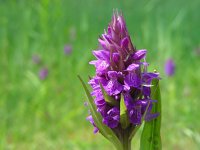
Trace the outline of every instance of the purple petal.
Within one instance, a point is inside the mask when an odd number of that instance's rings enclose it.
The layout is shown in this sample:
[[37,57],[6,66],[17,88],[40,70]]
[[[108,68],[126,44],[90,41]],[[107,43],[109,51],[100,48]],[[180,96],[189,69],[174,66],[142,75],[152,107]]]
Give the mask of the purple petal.
[[94,100],[97,107],[101,107],[105,105],[106,105],[106,103],[104,99],[99,99],[97,98]]
[[95,124],[93,119],[91,115],[87,117],[86,120],[88,120],[94,127],[94,131],[92,132],[97,133],[99,131]]
[[144,84],[150,84],[152,80],[156,78],[159,79],[159,73],[154,73],[148,72],[150,73],[143,73],[142,76],[142,80]]
[[107,49],[107,43],[102,39],[98,39],[100,45],[105,49]]
[[159,113],[156,113],[152,114],[148,113],[145,117],[145,121],[150,121],[158,117],[159,115]]
[[115,78],[119,77],[118,76],[118,72],[116,71],[108,71],[108,76],[110,79]]
[[125,92],[123,93],[125,104],[128,110],[130,110],[132,108],[134,100],[133,99],[129,93],[130,92]]
[[107,125],[108,127],[113,128],[117,127],[119,123],[120,117],[120,112],[118,108],[116,107],[114,107],[107,112],[107,117],[106,115],[104,119],[103,117],[103,123]]
[[142,91],[143,95],[147,98],[148,96],[149,98],[151,94],[151,90],[150,87],[147,87],[144,86],[142,87]]
[[142,117],[141,110],[141,106],[139,105],[135,105],[129,112],[130,122],[134,124],[135,125],[137,125],[141,124]]
[[112,58],[115,63],[118,63],[120,59],[120,55],[117,53],[113,53],[113,58]]
[[103,50],[96,50],[98,51],[93,51],[94,56],[98,59],[105,60],[108,62],[109,62],[110,56],[110,55],[109,51]]
[[122,38],[121,44],[121,48],[122,47],[126,49],[128,48],[129,40],[126,36],[123,40]]
[[123,33],[126,32],[126,24],[124,19],[123,16],[119,15],[117,19],[119,23],[121,28],[121,32]]
[[112,71],[108,71],[108,77],[111,79],[117,79],[118,77],[122,77],[122,72]]
[[147,52],[144,48],[144,50],[140,50],[136,51],[133,55],[133,59],[135,60],[139,60],[143,59],[146,55],[146,51]]
[[137,88],[140,87],[141,83],[141,82],[140,78],[138,74],[134,73],[130,72],[132,73],[130,73],[126,76],[124,81],[125,85],[129,87],[133,87]]
[[139,64],[134,64],[134,63],[130,65],[129,65],[126,70],[129,71],[134,71],[139,68]]
[[119,83],[116,79],[111,79],[113,80],[110,80],[105,88],[106,92],[110,95],[116,95],[120,93],[123,89],[123,85]]
[[[142,100],[138,100],[131,104],[131,106],[127,107],[129,112],[130,121],[134,124],[138,125],[141,124],[142,114],[143,116],[147,108],[147,112],[145,118],[145,119],[149,120],[154,118],[157,117],[157,114],[153,115],[155,114],[151,114],[152,107],[152,105],[153,107],[152,102],[155,102],[155,100],[147,99],[140,99]],[[130,106],[130,103],[129,104]]]
[[99,130],[97,127],[94,127],[93,133],[96,134]]
[[90,61],[89,64],[95,65],[96,69],[96,71],[98,74],[102,74],[106,73],[107,69],[108,69],[109,65],[106,61],[98,60],[93,60],[95,61]]
[[99,86],[99,82],[104,86],[106,86],[108,81],[107,79],[103,77],[96,76],[94,77],[88,82],[92,87],[97,87],[95,86],[101,87]]
[[100,89],[93,90],[91,93],[92,96],[94,96],[99,99],[103,99],[103,95],[101,89],[99,88]]

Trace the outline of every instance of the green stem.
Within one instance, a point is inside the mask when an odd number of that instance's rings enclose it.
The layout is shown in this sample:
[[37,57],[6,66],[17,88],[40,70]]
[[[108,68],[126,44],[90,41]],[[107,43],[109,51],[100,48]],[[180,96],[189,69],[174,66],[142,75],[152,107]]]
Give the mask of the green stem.
[[124,131],[123,129],[122,136],[122,140],[121,138],[122,142],[123,150],[131,150],[131,140],[129,138],[129,133],[127,129],[125,129]]

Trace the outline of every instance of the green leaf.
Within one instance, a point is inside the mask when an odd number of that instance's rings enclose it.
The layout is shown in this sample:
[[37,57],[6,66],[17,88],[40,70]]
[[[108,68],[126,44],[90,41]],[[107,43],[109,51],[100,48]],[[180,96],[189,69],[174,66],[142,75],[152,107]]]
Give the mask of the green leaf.
[[130,124],[127,112],[127,109],[124,101],[124,97],[125,96],[121,95],[120,106],[120,123],[123,129],[126,129],[129,125]]
[[161,140],[160,130],[161,126],[161,98],[159,85],[159,81],[158,79],[154,79],[152,82],[153,86],[151,88],[151,97],[153,100],[157,100],[156,104],[155,102],[152,109],[152,113],[158,113],[160,114],[157,118],[152,120],[153,121],[145,122],[142,133],[140,141],[140,150],[160,150],[162,149]]
[[114,146],[115,146],[117,150],[122,150],[122,146],[121,143],[115,133],[108,127],[102,123],[102,116],[97,112],[96,105],[94,104],[92,96],[90,94],[89,90],[88,90],[86,85],[83,81],[79,75],[78,77],[81,82],[87,96],[90,110],[91,112],[91,114],[94,120],[95,125],[96,125],[99,130],[100,133],[107,139],[111,142],[112,142]]
[[139,129],[141,125],[136,125],[138,126],[132,126],[130,130],[131,131],[129,136],[129,140],[133,140],[132,139],[135,135],[136,133]]
[[101,83],[99,83],[101,88],[102,94],[103,92],[104,99],[109,105],[113,106],[117,106],[118,104],[119,103],[115,100],[114,99],[114,98],[108,95],[104,89]]

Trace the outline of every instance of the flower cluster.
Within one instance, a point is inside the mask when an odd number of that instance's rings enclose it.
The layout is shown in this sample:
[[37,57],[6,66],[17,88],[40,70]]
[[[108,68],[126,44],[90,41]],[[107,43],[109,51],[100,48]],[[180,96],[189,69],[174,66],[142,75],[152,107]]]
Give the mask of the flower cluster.
[[[145,60],[146,55],[147,51],[144,49],[140,50],[136,50],[132,43],[126,27],[125,21],[122,15],[116,12],[113,15],[112,20],[104,34],[99,38],[99,43],[103,49],[93,51],[93,54],[96,58],[96,60],[91,61],[90,64],[94,65],[96,69],[96,75],[90,79],[89,83],[93,90],[91,94],[94,98],[94,102],[97,106],[97,110],[101,115],[103,119],[104,124],[111,128],[115,128],[120,127],[120,105],[121,97],[123,97],[127,112],[130,125],[140,125],[142,122],[142,117],[147,121],[152,119],[158,116],[158,114],[152,114],[151,111],[152,107],[152,103],[157,101],[151,99],[151,83],[154,78],[159,78],[159,74],[155,73],[147,72],[148,63]],[[113,99],[114,103],[108,103],[105,99],[102,89],[102,86],[105,91],[107,95]],[[95,127],[95,132],[98,132],[91,115],[88,119]]]

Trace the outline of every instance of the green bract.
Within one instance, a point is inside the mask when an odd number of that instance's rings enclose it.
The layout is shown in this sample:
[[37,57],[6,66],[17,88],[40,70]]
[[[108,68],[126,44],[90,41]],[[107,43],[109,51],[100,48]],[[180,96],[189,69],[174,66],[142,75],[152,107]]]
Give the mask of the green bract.
[[152,113],[154,113],[155,112],[160,114],[158,117],[153,120],[149,122],[145,122],[143,130],[141,137],[140,144],[140,150],[160,150],[162,149],[161,140],[160,129],[161,127],[161,98],[159,85],[159,81],[158,79],[154,79],[152,82],[153,85],[151,89],[152,89],[152,99],[156,99],[157,101],[158,102],[154,104],[152,109]]

